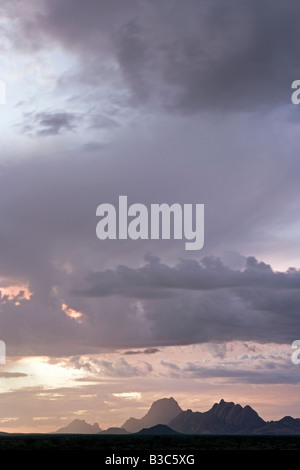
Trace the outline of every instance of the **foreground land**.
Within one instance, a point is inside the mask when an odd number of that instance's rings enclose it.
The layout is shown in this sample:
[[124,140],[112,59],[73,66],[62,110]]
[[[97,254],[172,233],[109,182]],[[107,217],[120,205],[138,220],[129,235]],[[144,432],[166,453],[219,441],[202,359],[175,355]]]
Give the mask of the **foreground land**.
[[185,453],[191,453],[204,450],[248,450],[300,450],[300,436],[190,436],[186,435],[180,436],[141,436],[127,435],[123,436],[113,435],[102,435],[46,434],[9,434],[0,436],[0,451],[9,450],[89,450],[105,452],[108,455],[113,452],[158,451],[169,451]]

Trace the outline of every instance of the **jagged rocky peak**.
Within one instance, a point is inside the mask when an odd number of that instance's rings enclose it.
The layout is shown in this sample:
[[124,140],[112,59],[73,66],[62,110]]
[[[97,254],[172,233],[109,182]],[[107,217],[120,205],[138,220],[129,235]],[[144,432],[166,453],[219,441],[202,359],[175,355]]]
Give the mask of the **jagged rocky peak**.
[[219,403],[214,404],[211,410],[214,414],[220,418],[223,422],[237,426],[243,426],[248,429],[256,428],[265,424],[264,420],[248,405],[244,407],[238,404],[234,404],[233,402],[227,402],[222,398]]

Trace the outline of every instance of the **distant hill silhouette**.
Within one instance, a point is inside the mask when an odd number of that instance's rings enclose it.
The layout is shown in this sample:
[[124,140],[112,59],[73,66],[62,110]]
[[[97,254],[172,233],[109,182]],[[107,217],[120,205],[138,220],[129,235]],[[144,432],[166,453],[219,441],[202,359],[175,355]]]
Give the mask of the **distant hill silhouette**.
[[[238,404],[231,402],[227,402],[221,399],[219,403],[215,403],[208,411],[202,412],[194,412],[190,410],[183,411],[173,397],[158,400],[153,403],[145,416],[139,419],[134,418],[130,418],[124,423],[122,427],[112,427],[105,430],[100,429],[98,423],[92,425],[87,423],[83,420],[76,419],[66,426],[57,430],[56,433],[88,434],[107,434],[116,435],[133,433],[136,435],[171,435],[175,433],[186,434],[229,435],[300,435],[300,419],[286,416],[278,421],[265,421],[259,416],[257,412],[248,405],[244,407]],[[9,434],[3,432],[1,434]]]
[[102,430],[99,427],[98,423],[96,423],[92,425],[87,423],[83,420],[76,419],[69,423],[68,425],[57,430],[56,433],[60,433],[89,434],[93,434],[98,433]]
[[99,434],[119,435],[124,434],[131,434],[128,431],[123,428],[117,427],[111,427],[105,430],[101,431],[100,432]]
[[267,422],[262,428],[256,430],[256,434],[283,435],[295,435],[300,434],[300,418],[294,418],[287,416],[277,421],[271,421]]
[[180,435],[180,433],[178,432],[166,425],[159,424],[149,428],[145,428],[134,434],[137,435]]
[[139,419],[133,418],[129,418],[121,427],[134,434],[144,428],[148,428],[154,426],[158,424],[167,424],[182,412],[182,410],[174,398],[166,398],[160,399],[154,402],[145,416]]

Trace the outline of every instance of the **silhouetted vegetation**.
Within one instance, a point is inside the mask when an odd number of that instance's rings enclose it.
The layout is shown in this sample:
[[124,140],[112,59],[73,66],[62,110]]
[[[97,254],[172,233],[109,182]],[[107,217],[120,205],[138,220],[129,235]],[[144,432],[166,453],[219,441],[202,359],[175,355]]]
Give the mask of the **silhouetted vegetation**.
[[148,436],[126,435],[98,435],[48,434],[22,434],[14,435],[0,435],[0,450],[93,450],[105,452],[108,455],[113,452],[134,451],[173,451],[185,453],[185,454],[202,450],[300,450],[300,436],[255,436],[251,435],[247,436],[191,436],[187,435],[177,436]]

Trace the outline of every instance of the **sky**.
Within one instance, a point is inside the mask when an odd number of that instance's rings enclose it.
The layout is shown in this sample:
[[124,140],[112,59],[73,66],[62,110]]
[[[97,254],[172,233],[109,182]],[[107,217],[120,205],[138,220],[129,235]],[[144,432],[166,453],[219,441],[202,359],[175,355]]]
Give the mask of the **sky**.
[[[173,396],[182,408],[205,411],[222,399],[252,406],[266,421],[289,415],[300,418],[300,365],[292,363],[292,341],[299,339],[300,271],[300,218],[299,108],[291,102],[293,80],[300,80],[300,5],[292,0],[184,0],[26,0],[0,0],[0,79],[6,90],[5,104],[0,104],[0,340],[6,344],[6,364],[0,364],[0,432],[52,432],[78,417],[103,428],[122,425],[129,416],[142,417],[155,399]],[[184,241],[174,239],[100,240],[96,235],[97,207],[104,203],[118,206],[119,195],[127,195],[128,204],[204,204],[204,244],[201,250],[186,251]]]

